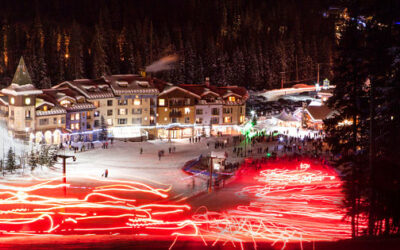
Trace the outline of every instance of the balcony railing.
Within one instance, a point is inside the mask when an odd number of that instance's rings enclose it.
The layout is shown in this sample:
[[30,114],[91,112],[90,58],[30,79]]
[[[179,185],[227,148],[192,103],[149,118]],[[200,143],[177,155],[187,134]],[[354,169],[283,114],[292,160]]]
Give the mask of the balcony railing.
[[188,104],[187,102],[183,101],[169,101],[169,106],[172,107],[178,107],[187,106]]
[[182,117],[182,112],[180,111],[174,111],[169,113],[169,117]]

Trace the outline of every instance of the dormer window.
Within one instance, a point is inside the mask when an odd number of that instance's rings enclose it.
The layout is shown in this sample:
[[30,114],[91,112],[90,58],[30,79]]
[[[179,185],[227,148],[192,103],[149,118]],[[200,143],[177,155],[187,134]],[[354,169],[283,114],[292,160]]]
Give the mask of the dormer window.
[[71,102],[67,100],[62,100],[60,103],[62,106],[67,107],[71,105]]
[[13,97],[11,97],[10,102],[13,106],[15,103],[15,98]]
[[236,101],[236,98],[233,96],[229,96],[228,99],[229,101],[234,102]]
[[48,106],[46,105],[43,106],[43,111],[48,111]]
[[25,99],[25,105],[30,105],[31,103],[31,98],[27,97]]
[[144,88],[148,88],[149,86],[149,82],[145,81],[136,81],[139,86]]

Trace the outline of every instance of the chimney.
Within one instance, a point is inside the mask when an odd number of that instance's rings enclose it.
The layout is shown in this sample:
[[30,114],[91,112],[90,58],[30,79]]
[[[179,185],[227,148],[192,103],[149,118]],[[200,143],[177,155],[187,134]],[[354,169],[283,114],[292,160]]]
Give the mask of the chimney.
[[208,77],[205,78],[205,83],[206,87],[210,87],[210,78]]

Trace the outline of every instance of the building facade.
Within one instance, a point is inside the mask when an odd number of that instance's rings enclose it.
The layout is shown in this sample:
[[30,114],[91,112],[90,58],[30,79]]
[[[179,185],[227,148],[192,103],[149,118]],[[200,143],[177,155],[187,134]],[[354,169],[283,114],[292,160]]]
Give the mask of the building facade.
[[207,136],[219,134],[237,134],[240,130],[239,126],[245,122],[245,103],[248,97],[247,90],[241,87],[233,86],[222,87],[212,86],[207,78],[204,84],[180,84],[176,85],[151,77],[142,77],[138,75],[117,75],[105,76],[98,79],[80,79],[62,82],[50,89],[38,90],[34,86],[22,58],[21,59],[11,85],[1,90],[0,101],[0,118],[6,121],[9,131],[16,137],[28,139],[37,143],[58,144],[65,141],[92,141],[99,140],[101,132],[106,129],[109,137],[120,138],[133,138],[148,139],[161,138],[165,139],[184,138],[203,135]]

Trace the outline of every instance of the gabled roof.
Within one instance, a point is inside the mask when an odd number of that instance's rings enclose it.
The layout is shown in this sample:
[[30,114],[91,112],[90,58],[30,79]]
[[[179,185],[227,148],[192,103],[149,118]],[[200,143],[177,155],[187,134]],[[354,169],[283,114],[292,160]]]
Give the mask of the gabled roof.
[[103,78],[98,78],[100,79],[78,79],[71,81],[66,81],[59,84],[53,87],[53,89],[65,88],[66,87],[71,88],[77,91],[89,99],[94,99],[113,98],[114,94],[110,87],[109,83]]
[[284,110],[277,116],[275,116],[275,118],[281,120],[281,121],[285,121],[292,122],[290,121],[296,122],[294,121],[299,121],[299,119],[291,114],[289,114]]
[[[57,89],[49,89],[43,90],[43,95],[38,96],[38,97],[55,104],[56,106],[61,107],[60,104],[59,103],[62,99],[67,98],[69,98],[73,100],[77,100],[83,98],[84,98],[79,91],[69,88],[63,88],[61,87]],[[72,106],[68,107],[62,107],[63,108],[68,111],[89,110],[95,109],[96,107],[91,103],[84,101],[86,102],[73,103]]]
[[164,89],[165,90],[158,95],[161,96],[176,90],[181,91],[187,94],[191,95],[196,98],[198,99],[202,98],[200,96],[194,93],[193,92],[179,86],[175,85],[176,86],[168,86]]
[[36,110],[36,116],[45,116],[54,115],[65,114],[66,112],[65,108],[59,105],[59,104],[55,97],[48,91],[44,90],[43,94],[37,96],[36,101],[35,108],[37,109],[44,105],[48,105],[52,107],[52,108],[46,111],[40,110]]
[[32,81],[27,68],[24,61],[23,57],[21,56],[20,60],[13,78],[12,83],[20,85],[23,85],[32,84]]
[[314,121],[321,121],[329,117],[334,111],[325,105],[320,105],[322,106],[308,106],[305,110],[310,116]]

